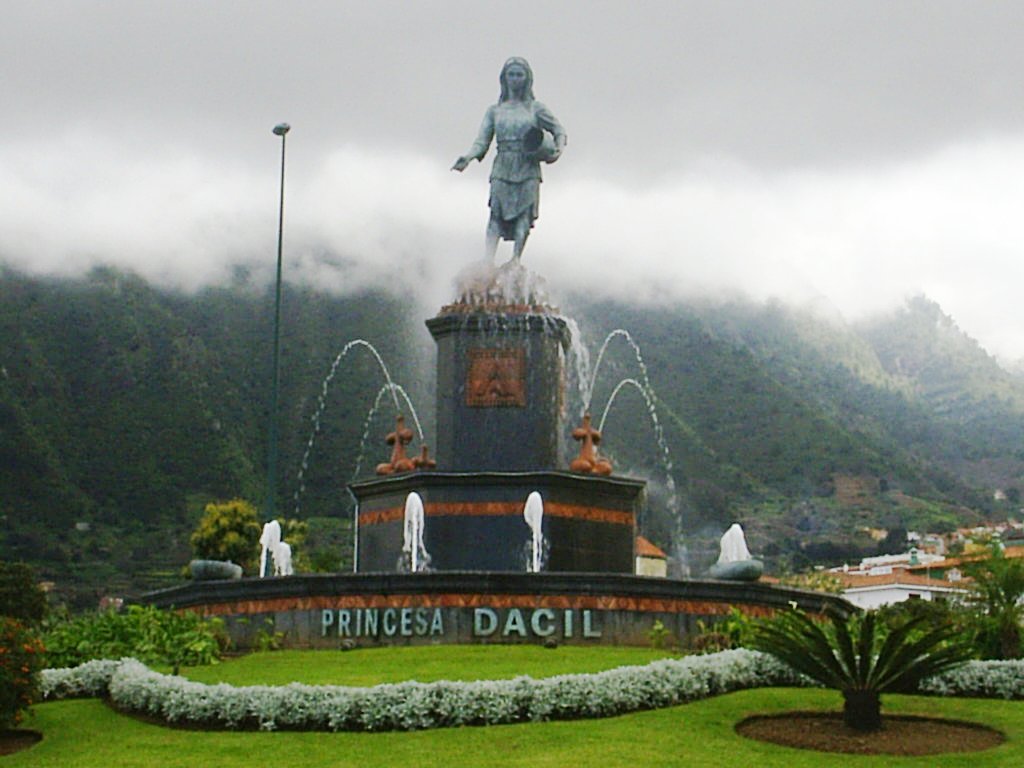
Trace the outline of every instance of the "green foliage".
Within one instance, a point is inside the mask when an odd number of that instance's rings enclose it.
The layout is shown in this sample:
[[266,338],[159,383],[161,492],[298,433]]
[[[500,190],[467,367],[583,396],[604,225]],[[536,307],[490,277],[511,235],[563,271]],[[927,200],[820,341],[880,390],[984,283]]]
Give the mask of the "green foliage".
[[231,561],[241,566],[246,573],[254,573],[258,562],[261,528],[255,508],[247,501],[239,499],[221,503],[212,502],[206,505],[203,516],[190,539],[195,555],[201,559],[224,560]]
[[780,580],[781,585],[834,594],[841,594],[843,589],[841,580],[833,573],[823,570],[816,570],[810,572],[783,576]]
[[[776,304],[728,303],[660,308],[591,304],[572,310],[593,351],[613,325],[628,328],[643,350],[672,460],[678,507],[671,510],[665,472],[644,403],[627,387],[609,413],[604,444],[622,471],[652,479],[645,536],[667,543],[682,522],[684,533],[750,516],[749,539],[773,570],[856,553],[865,543],[843,533],[892,513],[907,528],[956,527],[992,507],[973,487],[1012,487],[1024,471],[1024,422],[1019,411],[1023,389],[924,301],[882,325],[856,328],[834,324]],[[168,585],[170,572],[189,557],[188,535],[198,520],[195,499],[258,498],[262,485],[274,294],[240,274],[234,284],[186,296],[157,289],[131,274],[100,268],[81,280],[55,282],[0,270],[0,521],[0,559],[29,561],[75,605],[94,605],[100,592],[130,594]],[[430,361],[411,339],[425,339],[420,318],[405,301],[381,293],[338,297],[285,284],[282,300],[289,314],[281,392],[280,483],[275,509],[287,509],[311,433],[310,417],[339,348],[350,337],[371,339],[423,414],[429,442]],[[351,505],[337,489],[354,474],[367,412],[381,384],[379,367],[363,349],[345,356],[330,386],[302,483],[300,518],[339,519],[330,546],[311,528],[305,549],[294,553],[298,570],[345,571],[351,565]],[[866,506],[829,507],[835,473],[877,477],[886,488]],[[600,408],[621,377],[638,375],[632,351],[617,342],[607,350],[593,405]],[[382,408],[370,425],[362,474],[387,455],[381,440],[394,416]],[[798,506],[809,499],[814,509],[803,515]]]
[[668,630],[660,619],[656,619],[651,628],[647,633],[648,638],[652,648],[659,650],[665,647],[666,642],[670,635],[670,631]]
[[39,673],[42,667],[43,645],[34,632],[17,619],[0,616],[0,729],[12,728],[17,725],[38,695],[39,687]]
[[47,607],[46,595],[38,585],[31,567],[23,563],[9,563],[0,561],[0,616],[10,617],[33,624],[41,621],[45,616]]
[[283,632],[275,631],[269,631],[265,629],[261,629],[257,631],[254,646],[254,650],[258,652],[265,652],[278,651],[282,649],[285,636]]
[[927,619],[921,616],[886,632],[874,611],[844,618],[832,614],[830,630],[826,630],[800,610],[789,610],[758,626],[753,643],[755,648],[772,654],[799,672],[824,685],[842,692],[844,699],[844,721],[852,728],[865,731],[877,730],[881,727],[880,694],[890,692],[912,692],[923,679],[960,665],[971,657],[971,647],[951,627],[945,626],[930,629],[921,635],[914,635]]
[[973,580],[972,602],[980,612],[980,625],[977,642],[984,658],[1019,659],[1022,654],[1022,623],[1024,619],[1024,558],[1007,558],[998,546],[993,546],[988,558],[968,565],[965,570]]
[[308,567],[311,572],[320,573],[330,573],[351,570],[352,554],[351,519],[343,519],[332,517],[312,517],[307,520],[308,526],[308,534],[304,548],[308,555]]
[[293,518],[278,518],[281,529],[281,537],[283,541],[287,542],[291,550],[292,568],[295,573],[307,573],[312,571],[307,545],[309,526],[306,521]]
[[690,640],[689,645],[690,649],[699,653],[712,653],[735,648],[748,647],[752,640],[757,624],[756,620],[750,618],[735,606],[731,606],[728,615],[708,623],[701,620],[697,620],[697,632]]
[[51,667],[74,666],[93,659],[115,659],[130,656],[152,663],[169,665],[176,670],[183,665],[195,666],[216,663],[228,642],[220,619],[205,619],[190,611],[178,612],[161,610],[151,606],[132,605],[122,612],[107,611],[88,614],[53,622],[48,626],[44,635],[47,665]]

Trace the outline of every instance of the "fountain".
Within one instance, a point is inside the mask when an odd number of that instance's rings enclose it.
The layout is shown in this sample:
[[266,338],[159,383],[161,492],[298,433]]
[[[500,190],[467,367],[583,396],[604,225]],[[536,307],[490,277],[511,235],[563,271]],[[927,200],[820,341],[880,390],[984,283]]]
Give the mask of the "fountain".
[[[237,648],[254,646],[260,629],[270,625],[291,646],[336,648],[344,644],[528,642],[647,644],[650,628],[659,620],[678,642],[735,607],[752,616],[764,616],[794,603],[811,612],[850,609],[842,598],[758,583],[760,562],[750,557],[738,527],[723,536],[722,558],[709,579],[634,576],[637,524],[645,500],[645,482],[616,475],[610,461],[598,452],[607,438],[586,412],[572,434],[579,444],[579,454],[569,462],[561,454],[568,322],[538,294],[539,278],[518,275],[524,266],[491,268],[493,283],[474,272],[475,285],[459,285],[456,300],[426,322],[437,346],[436,454],[431,457],[421,438],[418,452],[410,449],[418,431],[406,426],[401,412],[387,438],[389,454],[370,479],[355,480],[347,486],[356,500],[356,572],[196,582],[150,594],[147,601],[222,617]],[[600,427],[623,387],[637,388],[651,411],[653,398],[644,368],[638,376],[618,383],[603,410]],[[388,394],[398,410],[397,386],[388,378],[372,410]],[[274,553],[273,532],[267,532],[266,550]]]
[[763,562],[752,557],[747,547],[743,530],[739,524],[733,523],[721,538],[720,545],[720,556],[718,560],[709,570],[709,575],[713,578],[734,581],[755,581],[759,579],[763,571]]
[[524,518],[531,531],[530,556],[528,571],[532,573],[539,573],[541,569],[543,549],[542,523],[543,519],[543,502],[540,494],[534,490],[528,497],[523,511]]
[[[520,257],[537,210],[541,163],[555,160],[565,145],[565,133],[549,113],[521,109],[504,101],[532,102],[532,75],[524,61],[515,58],[503,69],[502,102],[489,109],[476,144],[453,167],[460,171],[484,155],[495,134],[498,138],[486,248],[492,257],[499,238],[515,241],[512,261],[495,267],[489,259],[463,271],[456,283],[455,300],[425,322],[437,348],[434,456],[420,440],[419,456],[407,452],[416,432],[405,425],[397,388],[377,351],[363,339],[347,343],[324,381],[302,470],[306,467],[326,403],[327,389],[346,353],[360,347],[374,354],[386,381],[370,414],[389,393],[397,411],[395,429],[387,435],[390,456],[376,466],[376,476],[352,481],[346,487],[355,499],[355,573],[194,582],[144,596],[148,603],[222,617],[237,648],[252,647],[269,627],[289,646],[333,648],[352,645],[513,642],[647,645],[651,628],[660,622],[681,645],[701,624],[738,610],[760,617],[795,604],[811,612],[852,610],[840,597],[749,582],[635,576],[637,522],[645,506],[645,482],[615,474],[612,463],[597,451],[607,437],[592,425],[589,411],[596,377],[610,342],[621,337],[633,348],[640,374],[619,383],[606,404],[599,428],[621,389],[632,385],[644,396],[672,489],[671,463],[654,407],[653,391],[637,343],[621,328],[606,337],[591,374],[585,350],[574,347],[575,323],[551,305],[543,279],[523,266]],[[562,455],[561,440],[565,432],[566,357],[572,347],[576,359],[582,423],[571,432],[581,447],[572,462]],[[557,151],[539,156],[526,152],[515,122],[532,114],[552,137]],[[750,559],[729,535],[729,567],[749,568]],[[524,565],[524,518],[530,530],[529,555]],[[272,530],[266,534],[263,559],[274,546]],[[406,406],[419,432],[418,420],[407,398]]]
[[423,542],[424,516],[423,501],[417,493],[413,492],[407,496],[404,512],[403,545],[402,549],[404,556],[403,565],[407,564],[408,570],[414,574],[424,569],[429,561]]

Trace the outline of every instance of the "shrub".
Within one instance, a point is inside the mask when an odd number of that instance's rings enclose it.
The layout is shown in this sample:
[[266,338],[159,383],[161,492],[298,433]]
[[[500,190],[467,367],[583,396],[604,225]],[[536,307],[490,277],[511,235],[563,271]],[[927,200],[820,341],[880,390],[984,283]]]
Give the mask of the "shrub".
[[840,691],[844,698],[844,723],[862,732],[881,729],[880,696],[886,692],[913,692],[922,680],[963,663],[971,656],[970,644],[960,639],[953,627],[941,626],[921,634],[916,633],[927,619],[920,617],[907,622],[885,634],[875,632],[881,624],[875,612],[843,618],[831,615],[831,631],[827,632],[803,612],[791,609],[771,620],[762,623],[754,639],[754,647],[773,655],[799,672],[826,686]]
[[82,615],[50,626],[45,636],[48,664],[53,667],[68,667],[93,659],[106,659],[132,656],[150,663],[167,664],[176,670],[182,665],[202,665],[216,662],[228,642],[220,619],[205,619],[190,611],[180,613],[161,610],[154,607],[133,605],[120,613],[109,611]]
[[[660,660],[641,667],[625,667],[594,674],[566,675],[554,678],[463,682],[407,683],[361,688],[294,684],[280,687],[207,685],[156,673],[133,659],[92,661],[74,668],[44,670],[40,678],[43,699],[110,695],[116,706],[175,722],[239,729],[352,730],[408,729],[608,716],[642,709],[664,707],[740,689],[774,685],[806,685],[810,682],[765,653],[738,649],[704,656]],[[923,682],[920,693],[1024,699],[1024,662],[974,661]]]
[[43,645],[33,631],[18,620],[8,617],[0,617],[0,729],[12,728],[22,721],[23,716],[38,695],[39,674],[42,664]]
[[255,508],[246,500],[235,499],[228,502],[207,504],[197,527],[191,536],[190,542],[197,557],[203,559],[235,561],[247,573],[255,573],[260,551],[259,539],[262,531]]
[[742,649],[712,655],[660,660],[643,667],[623,667],[594,674],[567,675],[537,680],[527,677],[492,681],[419,683],[414,681],[363,688],[300,685],[235,687],[223,684],[207,685],[157,673],[132,660],[125,660],[115,669],[109,684],[110,699],[119,708],[176,723],[210,727],[312,730],[410,730],[427,728],[600,717],[672,705],[749,687],[797,682],[792,672],[769,656]]
[[729,614],[722,618],[706,623],[702,620],[697,620],[697,631],[689,640],[689,648],[698,653],[712,653],[735,648],[749,646],[752,640],[757,621],[749,617],[736,607],[731,605]]
[[37,584],[31,567],[23,563],[9,563],[0,561],[0,615],[13,618],[30,623],[38,623],[44,618],[46,611],[46,596]]
[[966,570],[973,580],[972,601],[982,613],[978,637],[978,644],[984,655],[989,658],[1011,659],[1020,657],[1022,652],[1022,635],[1021,624],[1024,619],[1024,558],[1008,559],[998,547],[993,547],[988,558],[969,565]]

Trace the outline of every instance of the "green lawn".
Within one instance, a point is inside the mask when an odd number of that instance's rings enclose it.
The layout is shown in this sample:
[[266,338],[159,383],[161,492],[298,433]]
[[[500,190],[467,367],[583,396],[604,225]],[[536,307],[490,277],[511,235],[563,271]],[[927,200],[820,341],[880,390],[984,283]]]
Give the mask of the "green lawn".
[[[112,768],[133,766],[247,768],[260,764],[301,768],[397,766],[448,768],[502,766],[537,768],[585,765],[603,768],[660,766],[821,768],[825,766],[971,766],[1024,766],[1024,705],[1018,702],[899,696],[885,696],[882,711],[944,716],[984,723],[1007,733],[1008,742],[984,753],[907,758],[824,755],[749,741],[734,734],[734,725],[748,714],[799,709],[839,709],[841,697],[835,692],[801,689],[760,689],[730,694],[677,707],[605,719],[450,729],[404,733],[275,733],[186,731],[148,724],[117,714],[97,699],[42,704],[24,726],[42,731],[45,739],[30,750],[0,759],[3,768]],[[468,679],[528,673],[537,676],[605,668],[623,663],[640,663],[659,654],[641,649],[610,649],[448,646],[337,652],[281,652],[247,656],[217,666],[188,671],[193,678],[229,680],[236,683],[303,681],[369,684],[396,679]]]
[[281,685],[296,681],[312,684],[329,684],[364,686],[414,679],[418,681],[500,679],[522,675],[545,677],[563,674],[600,671],[626,665],[640,665],[675,654],[646,648],[561,646],[552,650],[535,645],[439,645],[365,649],[349,651],[283,651],[250,654],[216,665],[181,669],[181,674],[191,679],[208,683],[226,682],[235,685]]

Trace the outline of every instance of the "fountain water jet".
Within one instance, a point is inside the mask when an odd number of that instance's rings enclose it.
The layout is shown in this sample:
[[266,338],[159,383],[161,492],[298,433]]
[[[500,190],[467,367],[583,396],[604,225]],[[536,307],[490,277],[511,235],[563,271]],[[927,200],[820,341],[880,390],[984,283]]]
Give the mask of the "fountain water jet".
[[413,492],[408,494],[404,509],[403,540],[402,550],[407,560],[410,572],[415,573],[420,572],[429,561],[423,541],[424,527],[424,509],[423,502],[419,494]]
[[351,349],[360,346],[367,348],[378,363],[387,382],[379,390],[365,421],[363,434],[352,480],[358,475],[372,418],[378,409],[384,393],[390,393],[397,412],[401,412],[397,396],[401,395],[413,420],[420,441],[423,442],[423,431],[417,412],[404,388],[393,381],[383,360],[373,345],[363,339],[356,339],[347,343],[335,359],[321,386],[317,409],[310,420],[313,426],[304,451],[297,476],[297,488],[293,495],[295,516],[299,516],[301,497],[305,490],[304,476],[309,466],[309,459],[317,437],[321,429],[321,419],[326,408],[328,391],[341,361]]
[[543,548],[542,522],[543,518],[543,503],[540,493],[534,491],[529,494],[524,509],[524,518],[532,533],[531,556],[528,571],[534,573],[539,573],[541,569],[541,560]]

